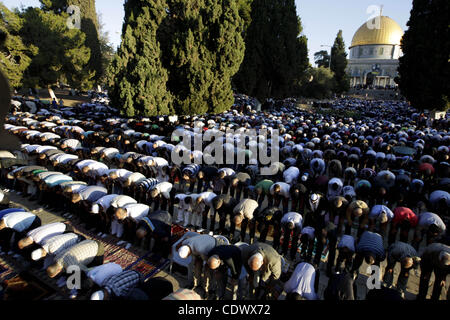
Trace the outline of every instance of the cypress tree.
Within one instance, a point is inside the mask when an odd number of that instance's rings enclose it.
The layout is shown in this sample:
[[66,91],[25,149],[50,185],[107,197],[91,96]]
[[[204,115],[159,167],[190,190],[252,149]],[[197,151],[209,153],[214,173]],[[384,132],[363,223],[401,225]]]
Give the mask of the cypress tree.
[[167,4],[165,0],[129,0],[124,3],[125,15],[122,33],[122,41],[119,49],[110,66],[110,95],[112,103],[119,108],[123,114],[130,117],[140,115],[152,116],[160,114],[168,114],[173,113],[172,104],[174,99],[165,86],[168,79],[168,73],[161,63],[162,52],[156,37],[158,27],[167,16]]
[[420,110],[426,109],[435,110],[447,110],[450,106],[450,29],[448,17],[450,16],[450,2],[446,0],[414,0],[410,18],[407,24],[409,28],[405,32],[401,43],[403,55],[399,60],[399,77],[398,81],[401,92],[411,103],[415,107]]
[[242,37],[243,27],[243,21],[239,15],[238,6],[236,0],[168,0],[168,18],[163,22],[159,31],[159,40],[163,47],[163,63],[169,73],[168,88],[175,97],[174,104],[176,111],[183,114],[219,113],[229,109],[234,102],[233,92],[231,86],[231,79],[238,70],[244,56],[244,42]]
[[268,97],[285,98],[297,94],[302,80],[309,63],[307,49],[307,38],[301,34],[302,30],[301,20],[296,13],[295,0],[278,1],[274,0],[253,0],[251,7],[251,23],[247,30],[245,42],[246,46],[245,57],[240,69],[234,80],[239,91],[263,100]]
[[[85,44],[91,51],[90,59],[87,68],[87,70],[93,74],[93,80],[98,81],[104,74],[105,70],[103,69],[101,45],[99,38],[99,28],[98,19],[96,11],[95,0],[40,0],[43,10],[52,10],[56,13],[66,12],[70,5],[78,6],[80,8],[81,22],[80,26],[82,31],[86,36]],[[93,87],[93,82],[85,85]]]
[[350,86],[349,80],[348,76],[346,72],[347,62],[347,54],[345,50],[345,45],[342,34],[342,30],[339,30],[333,46],[331,50],[331,71],[334,72],[335,83],[336,85],[335,92],[339,94],[343,93],[349,90]]

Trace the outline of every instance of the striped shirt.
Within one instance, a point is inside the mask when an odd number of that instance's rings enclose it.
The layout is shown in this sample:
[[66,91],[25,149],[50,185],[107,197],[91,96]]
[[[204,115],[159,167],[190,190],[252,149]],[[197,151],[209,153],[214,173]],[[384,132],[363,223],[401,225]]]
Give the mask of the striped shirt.
[[55,257],[55,261],[66,269],[68,267],[72,265],[76,265],[80,267],[83,271],[87,271],[88,269],[86,266],[92,262],[96,256],[98,252],[99,245],[97,241],[91,240],[85,240],[81,242],[60,253],[60,254]]
[[157,179],[155,178],[148,178],[138,183],[138,188],[140,188],[144,190],[144,191],[148,191],[161,182]]
[[113,294],[117,297],[122,297],[127,296],[132,289],[138,286],[138,285],[142,280],[141,274],[135,271],[131,270],[127,270],[122,272],[118,274],[115,274],[107,278],[103,281],[102,286],[109,292]]
[[385,251],[383,245],[383,240],[381,235],[370,231],[365,231],[361,236],[360,240],[356,247],[356,252],[362,254],[370,253],[375,255],[377,259],[381,261],[385,259]]
[[190,164],[188,165],[182,169],[182,173],[185,174],[186,174],[192,177],[197,175],[200,170],[201,166],[197,164]]

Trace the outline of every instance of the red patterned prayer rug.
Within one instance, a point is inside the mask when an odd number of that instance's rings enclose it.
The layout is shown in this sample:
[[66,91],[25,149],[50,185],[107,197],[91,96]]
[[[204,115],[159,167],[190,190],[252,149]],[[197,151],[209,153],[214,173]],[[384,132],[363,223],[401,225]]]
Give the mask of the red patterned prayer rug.
[[172,228],[171,231],[172,235],[171,240],[172,245],[180,239],[185,233],[189,231],[187,228],[181,226],[176,224],[172,224]]
[[3,261],[0,261],[0,283],[1,283],[14,277],[17,276],[17,273],[7,264]]

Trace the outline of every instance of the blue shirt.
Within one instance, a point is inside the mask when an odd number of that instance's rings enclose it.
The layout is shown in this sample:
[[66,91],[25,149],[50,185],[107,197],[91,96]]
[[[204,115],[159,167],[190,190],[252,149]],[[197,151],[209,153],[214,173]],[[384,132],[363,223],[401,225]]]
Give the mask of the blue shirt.
[[377,260],[383,261],[385,258],[385,253],[382,236],[380,234],[368,231],[365,231],[361,236],[360,240],[356,247],[356,252],[358,253],[365,254],[369,253],[374,254]]

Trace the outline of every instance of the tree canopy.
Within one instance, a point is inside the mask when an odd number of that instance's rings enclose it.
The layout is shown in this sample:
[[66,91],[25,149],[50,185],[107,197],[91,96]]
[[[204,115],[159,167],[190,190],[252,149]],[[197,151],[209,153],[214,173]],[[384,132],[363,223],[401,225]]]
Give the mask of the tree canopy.
[[343,93],[349,90],[350,86],[349,78],[346,72],[347,63],[347,54],[345,49],[345,45],[342,34],[342,30],[339,30],[337,35],[333,46],[331,50],[331,70],[333,71],[335,80],[335,92],[339,94]]
[[410,18],[407,24],[408,28],[403,36],[401,44],[403,55],[399,60],[399,73],[398,84],[402,94],[410,101],[412,105],[420,110],[426,109],[435,110],[447,110],[450,106],[450,27],[449,23],[450,9],[450,2],[446,0],[414,0]]

